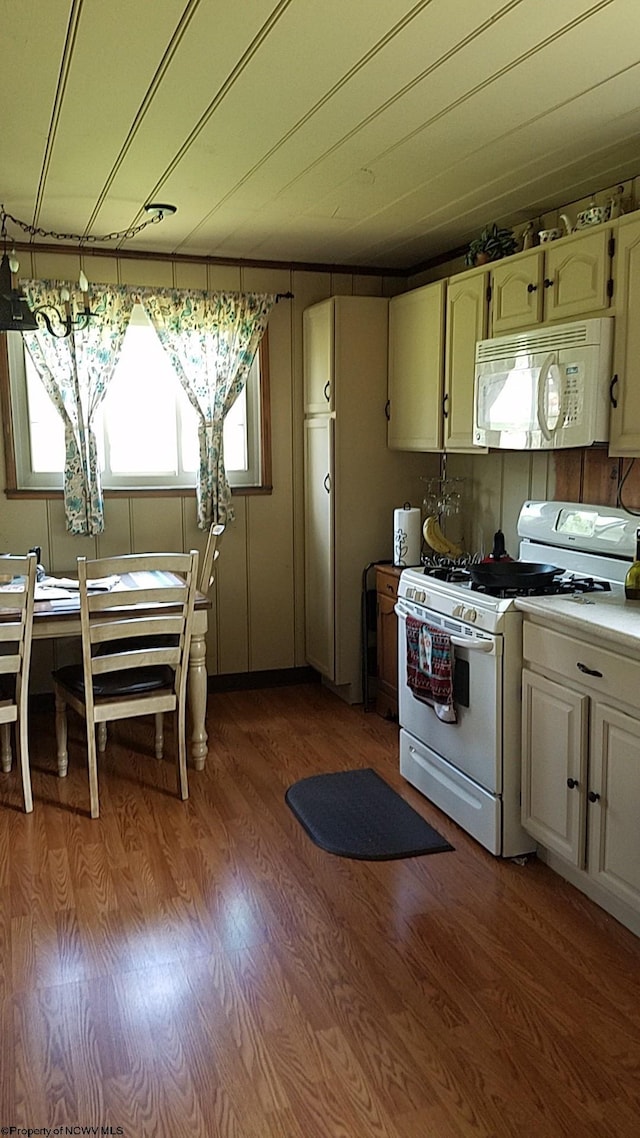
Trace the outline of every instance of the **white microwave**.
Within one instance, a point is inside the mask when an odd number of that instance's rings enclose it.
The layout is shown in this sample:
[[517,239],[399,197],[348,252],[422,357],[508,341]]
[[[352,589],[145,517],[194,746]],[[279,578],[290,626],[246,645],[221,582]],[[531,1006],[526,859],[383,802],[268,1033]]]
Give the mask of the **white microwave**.
[[583,447],[608,440],[609,430],[613,317],[606,317],[553,326],[544,326],[534,330],[476,342],[473,443],[478,446],[516,450],[535,450]]

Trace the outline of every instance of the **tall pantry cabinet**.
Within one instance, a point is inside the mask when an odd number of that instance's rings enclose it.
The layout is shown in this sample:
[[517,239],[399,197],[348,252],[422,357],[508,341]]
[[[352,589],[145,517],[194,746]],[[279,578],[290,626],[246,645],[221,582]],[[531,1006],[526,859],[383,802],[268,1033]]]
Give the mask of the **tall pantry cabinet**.
[[420,476],[432,474],[433,456],[393,452],[386,445],[387,422],[385,412],[387,389],[388,300],[376,297],[336,296],[309,307],[303,315],[304,393],[305,563],[305,638],[307,662],[350,704],[362,701],[362,653],[361,624],[363,573],[369,563],[393,559],[393,510],[408,501],[418,506],[421,496]]

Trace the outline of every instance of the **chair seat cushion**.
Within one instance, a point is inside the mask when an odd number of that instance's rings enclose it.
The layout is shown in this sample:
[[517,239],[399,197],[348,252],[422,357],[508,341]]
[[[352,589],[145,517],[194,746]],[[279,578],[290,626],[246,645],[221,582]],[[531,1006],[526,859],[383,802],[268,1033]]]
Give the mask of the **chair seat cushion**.
[[16,692],[16,675],[3,673],[5,674],[0,674],[0,697],[3,701],[10,700],[15,700]]
[[[174,670],[167,665],[138,668],[108,673],[94,677],[94,696],[99,698],[142,694],[165,688],[172,688],[174,683]],[[81,665],[67,665],[53,672],[53,679],[72,692],[84,698],[85,691],[83,669]]]

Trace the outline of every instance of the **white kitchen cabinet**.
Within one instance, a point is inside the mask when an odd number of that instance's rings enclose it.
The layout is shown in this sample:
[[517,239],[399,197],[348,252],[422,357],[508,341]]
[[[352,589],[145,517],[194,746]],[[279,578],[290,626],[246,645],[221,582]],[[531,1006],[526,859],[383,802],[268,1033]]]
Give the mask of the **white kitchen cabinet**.
[[588,718],[588,697],[538,675],[524,668],[522,682],[522,823],[525,829],[546,848],[554,851],[576,865],[582,865],[584,854],[585,797],[584,793]]
[[307,607],[306,638],[306,660],[323,675],[332,676],[334,669],[334,595],[335,591],[333,538],[334,526],[334,497],[332,490],[334,475],[334,419],[327,415],[305,418],[304,429],[305,500],[305,570],[306,592],[310,602]]
[[445,388],[443,405],[444,449],[486,454],[485,449],[473,446],[473,423],[475,356],[476,341],[487,337],[489,313],[489,271],[484,269],[475,269],[450,279],[447,286],[445,345]]
[[334,305],[328,304],[315,304],[303,312],[303,337],[304,413],[331,413],[334,409],[334,324],[335,314]]
[[598,884],[636,910],[640,911],[640,828],[638,820],[638,808],[640,804],[640,720],[596,701],[592,712],[589,807],[588,862],[589,873]]
[[637,702],[640,663],[637,652],[613,651],[594,639],[592,630],[583,640],[526,618],[523,627],[522,742],[522,825],[540,844],[542,854],[551,866],[634,931],[640,933],[640,713]]
[[441,450],[443,441],[443,397],[445,280],[391,298],[389,305],[388,418],[387,441],[391,449],[422,451]]
[[614,325],[614,350],[609,452],[613,456],[636,456],[640,454],[640,320],[638,316],[640,309],[640,221],[637,216],[620,219],[616,237],[616,274],[615,297],[616,313]]
[[506,259],[491,267],[491,335],[499,335],[520,329],[528,329],[541,322],[557,322],[602,315],[610,305],[611,280],[612,232],[607,226],[574,235]]
[[303,324],[304,391],[305,419],[305,639],[307,660],[342,697],[353,703],[362,699],[361,605],[364,569],[371,563],[393,559],[393,510],[408,501],[418,504],[421,497],[420,476],[435,474],[436,457],[389,450],[387,446],[387,422],[385,411],[387,396],[388,299],[340,295],[305,309]]

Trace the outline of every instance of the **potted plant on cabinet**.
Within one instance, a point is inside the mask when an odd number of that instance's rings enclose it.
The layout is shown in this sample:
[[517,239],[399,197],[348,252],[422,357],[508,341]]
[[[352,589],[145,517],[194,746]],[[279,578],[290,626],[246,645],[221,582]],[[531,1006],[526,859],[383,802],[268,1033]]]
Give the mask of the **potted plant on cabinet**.
[[513,230],[499,227],[496,222],[485,227],[479,236],[471,241],[469,248],[465,256],[465,264],[472,266],[476,266],[500,259],[505,256],[511,255],[517,251],[517,241],[514,235]]

